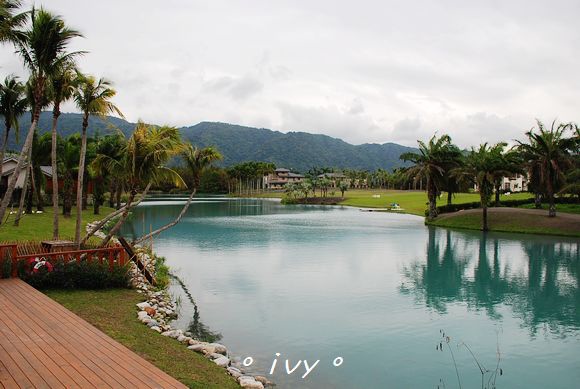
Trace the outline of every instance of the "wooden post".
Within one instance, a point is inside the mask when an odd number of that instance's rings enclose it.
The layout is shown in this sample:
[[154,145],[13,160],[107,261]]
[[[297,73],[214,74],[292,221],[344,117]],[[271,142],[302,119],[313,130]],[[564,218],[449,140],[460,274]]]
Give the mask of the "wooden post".
[[12,269],[12,278],[16,278],[18,275],[17,267],[18,263],[17,258],[18,253],[17,250],[17,245],[13,245],[11,251]]

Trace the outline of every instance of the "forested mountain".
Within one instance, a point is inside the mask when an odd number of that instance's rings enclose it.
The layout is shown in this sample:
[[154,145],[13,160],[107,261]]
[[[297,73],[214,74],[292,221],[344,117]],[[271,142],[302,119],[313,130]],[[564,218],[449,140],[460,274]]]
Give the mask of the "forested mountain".
[[[202,122],[193,126],[180,128],[182,137],[196,145],[202,147],[213,145],[217,147],[224,156],[223,164],[227,166],[240,162],[254,160],[273,162],[277,166],[304,172],[312,167],[329,167],[374,170],[378,168],[391,169],[403,165],[399,158],[402,153],[416,150],[393,143],[353,145],[336,138],[324,135],[301,132],[282,133],[282,132],[222,123]],[[117,128],[127,135],[133,130],[134,124],[111,116],[105,121],[91,117],[88,130],[90,137],[97,132],[103,135],[109,133]],[[59,120],[59,134],[65,137],[81,129],[82,115],[73,113],[63,113]],[[40,119],[39,126],[41,133],[51,131],[52,113],[43,112]],[[22,135],[28,128],[30,118],[27,114],[21,121]],[[8,149],[18,149],[12,134]],[[4,128],[0,125],[2,132]]]

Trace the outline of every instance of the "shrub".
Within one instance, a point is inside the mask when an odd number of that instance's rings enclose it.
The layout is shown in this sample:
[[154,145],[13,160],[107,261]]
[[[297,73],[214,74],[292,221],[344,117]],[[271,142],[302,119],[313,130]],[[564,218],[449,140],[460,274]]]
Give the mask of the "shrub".
[[115,264],[111,270],[108,263],[105,260],[102,264],[97,261],[90,262],[86,261],[64,263],[64,261],[58,261],[54,263],[52,271],[50,271],[44,266],[40,268],[37,272],[32,272],[29,265],[21,261],[19,264],[19,275],[21,279],[33,286],[40,289],[54,288],[71,289],[97,289],[121,287],[128,287],[129,281],[128,267]]

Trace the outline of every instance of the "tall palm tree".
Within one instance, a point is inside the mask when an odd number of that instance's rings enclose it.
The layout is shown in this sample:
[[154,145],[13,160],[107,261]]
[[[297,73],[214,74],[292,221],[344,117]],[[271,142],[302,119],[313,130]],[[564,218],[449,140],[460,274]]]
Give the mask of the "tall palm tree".
[[518,141],[526,167],[532,176],[536,177],[537,181],[536,185],[543,188],[548,199],[549,205],[549,217],[556,217],[556,211],[554,194],[558,192],[565,183],[565,177],[567,169],[573,167],[573,162],[571,152],[577,149],[578,145],[578,137],[573,135],[569,137],[567,135],[570,130],[575,131],[574,124],[562,124],[556,125],[554,120],[550,129],[545,129],[543,123],[537,120],[538,132],[533,129],[527,132],[528,142],[526,143]]
[[512,148],[502,153],[503,168],[498,172],[494,176],[495,207],[500,207],[500,201],[501,185],[506,172],[510,175],[517,174],[523,174],[524,172],[522,168],[521,153],[518,152],[516,148]]
[[437,215],[436,200],[444,183],[445,175],[454,167],[459,165],[462,155],[459,149],[453,144],[449,135],[445,134],[438,138],[435,134],[426,145],[423,141],[418,141],[419,147],[419,153],[408,152],[401,155],[400,158],[405,161],[409,161],[415,164],[407,170],[407,175],[417,181],[423,179],[426,181],[426,186],[429,204],[428,216],[428,220],[433,220]]
[[37,126],[41,110],[41,102],[44,98],[47,80],[63,63],[71,61],[78,53],[66,53],[67,46],[73,38],[82,35],[78,32],[65,26],[64,19],[40,8],[40,10],[33,9],[30,14],[30,24],[28,28],[20,33],[17,42],[18,52],[31,73],[31,79],[34,83],[33,87],[35,104],[32,113],[32,122],[20,154],[14,174],[10,177],[7,190],[0,204],[0,221],[3,220],[18,178],[30,149],[34,132]]
[[65,63],[52,74],[49,80],[52,92],[53,111],[53,115],[51,135],[52,142],[51,153],[52,179],[53,226],[53,239],[59,239],[59,201],[58,178],[57,143],[57,125],[61,112],[60,107],[62,103],[72,98],[76,86],[75,67],[73,61]]
[[201,177],[202,173],[214,162],[218,160],[222,160],[223,158],[222,154],[214,147],[208,147],[200,149],[189,144],[188,143],[180,154],[191,174],[193,178],[191,183],[192,187],[198,189],[200,185]]
[[83,113],[81,144],[76,196],[77,202],[77,214],[75,234],[75,244],[80,245],[81,236],[82,214],[82,203],[83,185],[87,144],[87,129],[89,122],[89,117],[93,115],[105,118],[109,114],[116,114],[123,118],[122,112],[110,100],[116,95],[116,91],[111,87],[111,82],[103,78],[97,79],[92,76],[77,73],[77,88],[74,93],[74,100],[77,106]]
[[14,128],[18,140],[19,128],[19,118],[26,112],[28,104],[25,94],[25,88],[23,84],[17,80],[17,77],[11,76],[5,77],[4,84],[0,84],[0,115],[4,117],[5,133],[0,155],[0,176],[2,176],[3,163],[1,163],[4,159],[6,149],[11,129]]
[[480,145],[478,149],[473,148],[466,158],[463,166],[452,170],[451,174],[459,180],[466,179],[476,185],[480,195],[480,201],[482,209],[482,231],[488,231],[488,207],[494,188],[494,183],[497,176],[504,176],[509,174],[509,171],[505,170],[506,161],[505,159],[504,150],[507,145],[506,143],[499,143],[491,147],[487,143]]
[[174,127],[160,127],[150,126],[139,122],[123,149],[121,157],[117,158],[102,154],[98,154],[91,167],[97,172],[117,171],[123,177],[128,193],[128,198],[119,220],[109,232],[102,244],[106,245],[111,238],[120,228],[128,216],[137,195],[150,185],[172,180],[176,185],[185,186],[181,177],[173,170],[165,166],[170,159],[180,153],[183,149],[178,130]]

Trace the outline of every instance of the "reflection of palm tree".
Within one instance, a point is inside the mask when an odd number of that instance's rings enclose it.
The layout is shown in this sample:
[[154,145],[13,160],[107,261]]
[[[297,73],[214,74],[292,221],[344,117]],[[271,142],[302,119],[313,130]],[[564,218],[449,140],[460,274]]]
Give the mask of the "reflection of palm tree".
[[[490,262],[488,251],[488,237],[482,235],[478,240],[479,245],[476,264],[472,273],[467,272],[468,263],[460,259],[463,248],[459,249],[452,238],[451,232],[447,231],[445,247],[442,251],[442,243],[435,228],[430,228],[425,260],[419,260],[403,269],[403,275],[410,281],[411,287],[407,286],[401,288],[401,293],[413,292],[425,301],[426,306],[444,313],[448,303],[462,302],[476,308],[484,308],[491,319],[499,320],[498,306],[505,305],[511,307],[515,317],[521,318],[525,326],[530,328],[533,335],[540,326],[547,326],[553,333],[564,334],[571,329],[580,329],[580,288],[578,287],[580,275],[580,248],[577,243],[527,241],[522,243],[523,255],[528,256],[527,271],[524,275],[512,272],[506,257],[506,265],[502,268],[500,260],[501,246],[497,238],[493,240],[493,258]],[[469,241],[469,234],[463,234],[463,240]]]
[[221,333],[211,331],[208,326],[201,322],[200,318],[199,309],[186,285],[184,283],[180,278],[172,274],[169,274],[177,283],[182,289],[184,293],[194,308],[194,313],[192,319],[188,325],[188,332],[190,332],[192,337],[199,340],[207,342],[215,342],[220,341],[223,337]]

